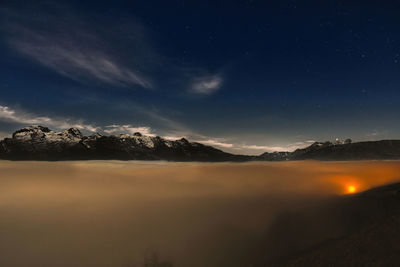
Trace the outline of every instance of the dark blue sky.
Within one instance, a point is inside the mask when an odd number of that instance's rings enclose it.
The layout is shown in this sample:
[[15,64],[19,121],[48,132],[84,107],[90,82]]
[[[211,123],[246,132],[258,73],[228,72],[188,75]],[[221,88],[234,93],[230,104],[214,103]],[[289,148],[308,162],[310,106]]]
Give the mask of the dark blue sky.
[[257,154],[266,151],[292,149],[306,145],[313,140],[322,141],[348,137],[354,140],[374,140],[400,137],[399,115],[400,107],[400,28],[399,3],[388,1],[94,1],[13,1],[1,1],[0,8],[1,53],[0,58],[0,133],[5,136],[22,126],[33,124],[43,124],[55,129],[76,126],[86,132],[97,131],[108,134],[140,130],[145,133],[155,134],[172,138],[184,136],[190,139],[218,146],[226,151]]

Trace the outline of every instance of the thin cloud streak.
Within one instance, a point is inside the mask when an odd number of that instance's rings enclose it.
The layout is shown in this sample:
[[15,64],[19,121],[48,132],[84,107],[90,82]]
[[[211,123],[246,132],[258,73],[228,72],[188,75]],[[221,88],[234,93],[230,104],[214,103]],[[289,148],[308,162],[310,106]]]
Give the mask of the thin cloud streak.
[[[122,62],[120,55],[107,48],[107,40],[102,39],[100,34],[94,34],[96,28],[92,29],[79,18],[72,15],[70,9],[64,9],[58,16],[54,14],[42,13],[46,17],[46,21],[39,21],[36,17],[32,17],[29,13],[19,13],[10,9],[0,8],[0,13],[3,17],[7,18],[2,26],[5,34],[5,39],[11,48],[66,77],[79,81],[93,81],[104,84],[118,86],[130,86],[135,85],[145,88],[152,88],[153,86],[151,81],[137,69]],[[131,29],[136,32],[139,39],[137,42],[144,43],[143,29],[138,25],[132,25]],[[66,19],[74,24],[65,23]],[[132,62],[140,65],[141,62]],[[137,51],[142,54],[143,51]]]
[[51,37],[38,34],[29,30],[20,28],[19,32],[24,33],[24,38],[16,38],[9,40],[10,46],[14,48],[23,54],[30,57],[43,65],[52,69],[60,74],[75,80],[83,80],[81,79],[96,80],[103,83],[118,86],[127,86],[133,84],[139,85],[144,88],[152,88],[151,82],[132,70],[120,64],[109,55],[105,54],[103,51],[79,48],[79,46],[63,40],[58,40]]
[[183,136],[163,136],[164,139],[171,141],[172,141],[178,140],[186,137]]
[[223,142],[213,139],[208,139],[206,140],[198,140],[194,141],[196,142],[211,146],[215,146],[223,148],[233,148],[234,146],[234,144],[227,143]]
[[108,129],[105,129],[104,132],[110,134],[116,133],[123,134],[133,134],[138,132],[144,135],[151,136],[156,136],[156,134],[154,134],[152,129],[150,127],[144,126],[135,127],[129,124],[125,125],[109,125],[104,127]]
[[293,151],[297,149],[306,147],[315,142],[314,140],[306,140],[308,141],[291,143],[285,146],[277,146],[257,145],[239,145],[234,147],[237,149],[241,149],[241,150],[245,149],[250,150],[257,150],[267,152],[288,152]]

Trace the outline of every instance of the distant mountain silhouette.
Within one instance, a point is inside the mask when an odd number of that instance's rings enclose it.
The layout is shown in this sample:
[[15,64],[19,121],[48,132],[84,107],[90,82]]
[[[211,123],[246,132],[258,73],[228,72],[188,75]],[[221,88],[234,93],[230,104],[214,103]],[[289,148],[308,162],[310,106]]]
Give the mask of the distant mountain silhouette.
[[210,146],[195,142],[190,142],[184,138],[174,141],[166,140],[161,137],[145,136],[140,133],[105,136],[97,133],[86,137],[76,128],[72,128],[57,133],[46,127],[40,126],[28,126],[13,133],[12,138],[6,138],[0,142],[0,159],[15,160],[105,160],[113,159],[118,160],[157,160],[180,161],[206,161],[210,162],[227,161],[249,161],[253,160],[270,161],[303,160],[309,159],[322,160],[356,160],[379,159],[400,159],[400,140],[388,140],[352,143],[351,140],[330,142],[316,142],[308,147],[290,152],[267,152],[258,156],[238,155],[225,152]]
[[267,160],[304,160],[308,159],[321,160],[368,160],[391,159],[400,159],[400,140],[391,140],[371,141],[351,143],[349,139],[344,142],[339,143],[335,142],[316,142],[305,148],[296,150],[292,152],[283,152],[265,153],[259,156],[261,158]]

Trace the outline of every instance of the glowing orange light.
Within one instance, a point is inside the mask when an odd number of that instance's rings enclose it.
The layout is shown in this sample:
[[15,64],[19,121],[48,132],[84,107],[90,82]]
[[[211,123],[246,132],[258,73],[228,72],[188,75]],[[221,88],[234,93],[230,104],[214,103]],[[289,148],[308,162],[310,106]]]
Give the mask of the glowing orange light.
[[347,192],[350,193],[354,193],[356,191],[356,187],[352,185],[349,185],[347,188]]

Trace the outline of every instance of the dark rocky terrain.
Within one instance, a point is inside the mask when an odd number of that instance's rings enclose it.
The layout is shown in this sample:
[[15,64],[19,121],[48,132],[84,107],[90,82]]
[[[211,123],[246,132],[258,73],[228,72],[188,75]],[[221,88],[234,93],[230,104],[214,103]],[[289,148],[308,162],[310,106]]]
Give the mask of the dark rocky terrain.
[[[300,267],[325,266],[400,266],[400,260],[400,207],[400,183],[397,183],[372,189],[362,193],[341,198],[331,202],[317,210],[313,209],[300,215],[292,216],[290,221],[282,218],[272,231],[279,229],[291,229],[288,225],[296,225],[297,231],[301,229],[301,233],[292,231],[286,234],[286,241],[292,240],[297,237],[304,238],[308,236],[312,244],[306,248],[298,246],[292,250],[292,254],[275,266],[296,266]],[[319,232],[321,228],[319,225],[323,225],[324,232]],[[315,237],[320,237],[319,243],[316,241]]]
[[173,141],[167,140],[157,136],[145,136],[140,133],[105,136],[97,133],[85,137],[77,128],[72,128],[57,133],[44,126],[31,126],[19,130],[13,133],[12,138],[6,138],[0,142],[0,159],[17,160],[137,160],[198,161],[216,162],[221,161],[249,161],[253,160],[270,161],[301,160],[311,159],[320,160],[361,160],[384,159],[400,159],[400,140],[388,140],[352,143],[350,139],[343,142],[316,142],[308,147],[290,152],[267,152],[258,156],[238,155],[225,152],[210,146],[195,142],[190,142],[184,138]]

